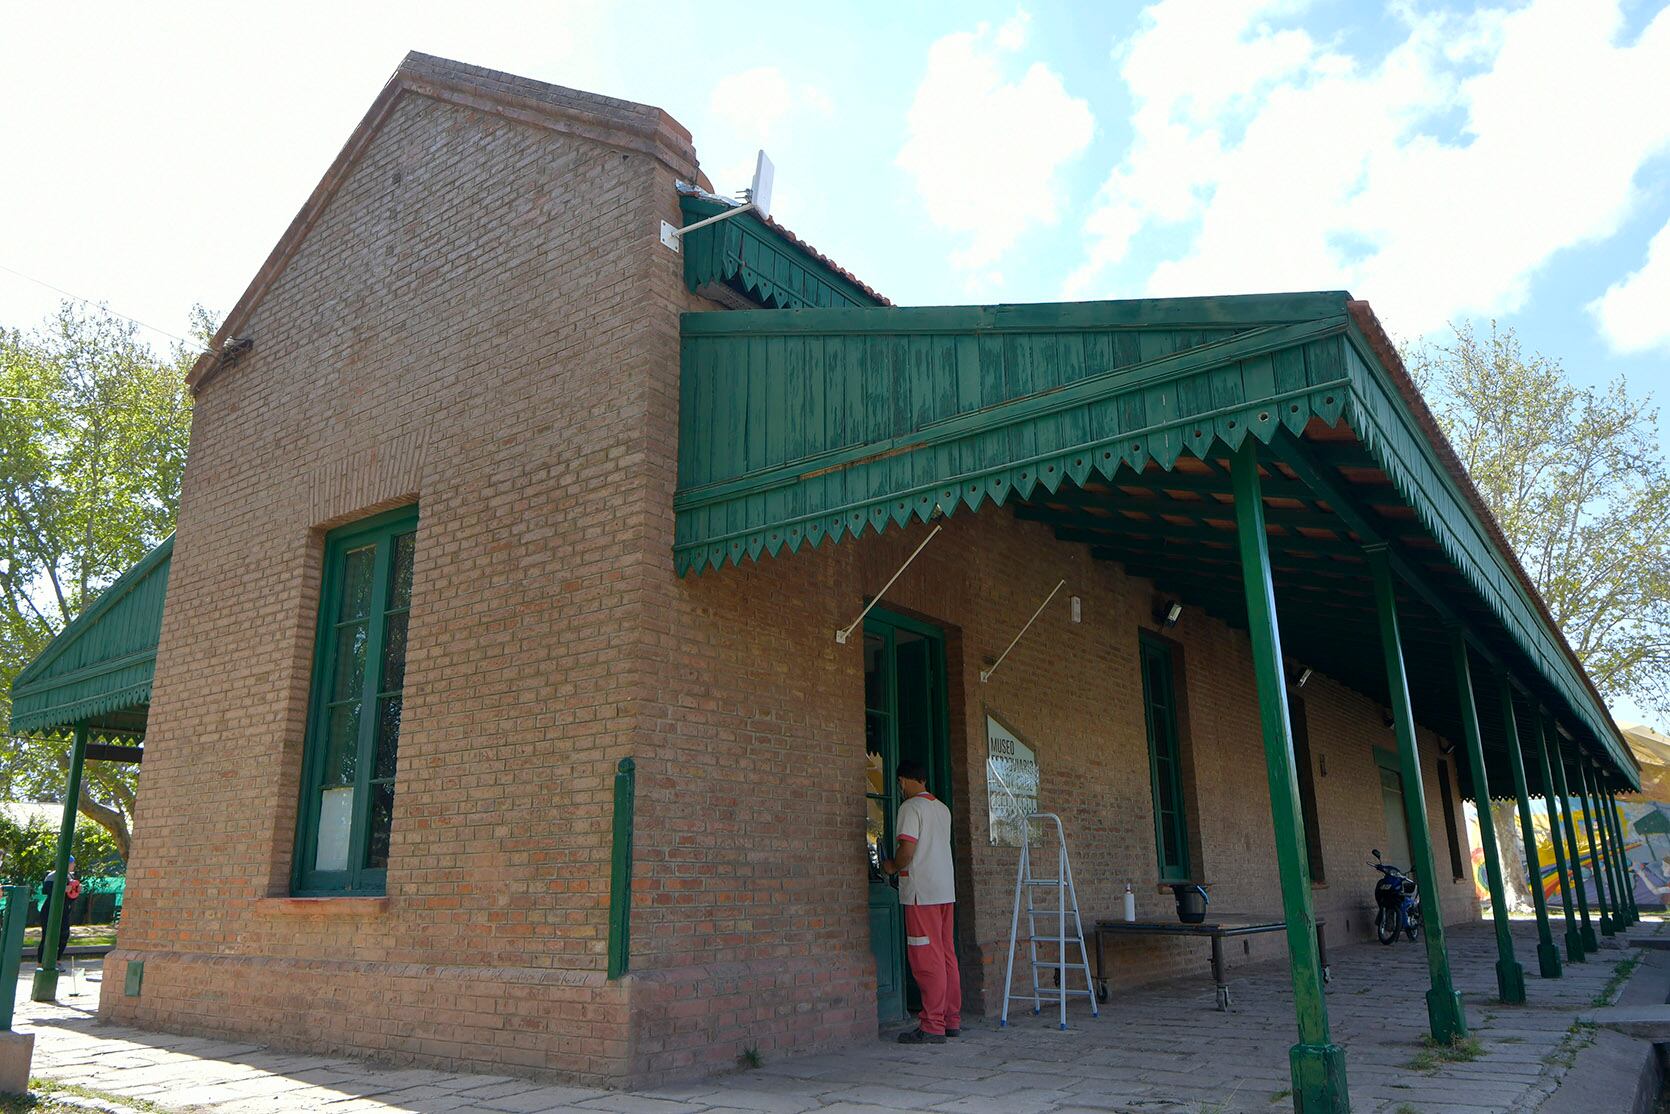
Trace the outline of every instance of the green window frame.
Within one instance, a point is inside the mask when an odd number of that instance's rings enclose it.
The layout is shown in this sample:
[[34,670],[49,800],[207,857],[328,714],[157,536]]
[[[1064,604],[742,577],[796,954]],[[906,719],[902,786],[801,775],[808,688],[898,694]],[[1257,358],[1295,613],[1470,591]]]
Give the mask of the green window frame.
[[1139,640],[1141,670],[1154,811],[1156,853],[1162,882],[1191,881],[1188,820],[1184,789],[1174,657],[1170,646],[1144,631]]
[[418,511],[416,505],[371,517],[326,535],[291,890],[297,896],[378,895],[384,893],[391,832]]

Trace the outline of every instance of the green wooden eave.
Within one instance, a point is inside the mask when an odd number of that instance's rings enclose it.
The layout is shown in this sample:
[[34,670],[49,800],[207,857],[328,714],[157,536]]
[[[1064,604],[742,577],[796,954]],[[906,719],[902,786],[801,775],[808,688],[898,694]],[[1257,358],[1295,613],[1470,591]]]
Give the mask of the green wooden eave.
[[[752,305],[764,308],[816,308],[877,306],[884,302],[776,227],[745,213],[707,226],[684,236],[682,246],[686,284],[693,292],[720,285]],[[722,201],[681,193],[680,206],[687,225],[727,211],[731,207]]]
[[[1382,665],[1361,653],[1375,628],[1358,524],[1376,524],[1398,545],[1404,567],[1431,581],[1423,596],[1411,593],[1410,642],[1443,650],[1442,621],[1462,625],[1483,658],[1515,677],[1529,703],[1550,707],[1589,753],[1604,755],[1616,785],[1635,784],[1639,775],[1601,702],[1440,442],[1368,308],[1343,291],[1298,294],[1009,306],[810,309],[685,313],[674,563],[680,576],[1000,504],[1056,527],[1056,534],[1198,600],[1230,622],[1244,622],[1224,460],[1251,433],[1281,465],[1264,491],[1284,632],[1367,694],[1385,688]],[[1300,481],[1297,467],[1340,482],[1339,499],[1362,499],[1357,520]],[[1454,704],[1419,694],[1416,714],[1459,740]],[[1411,669],[1412,685],[1453,693],[1445,672],[1424,673],[1424,660]],[[1146,510],[1138,497],[1157,493],[1206,503]],[[1356,488],[1345,480],[1365,474],[1385,486]],[[1424,654],[1448,670],[1448,652]]]
[[173,540],[171,535],[130,568],[59,634],[18,675],[12,683],[10,731],[23,736],[62,733],[83,720],[99,735],[132,735],[144,732],[167,585]]

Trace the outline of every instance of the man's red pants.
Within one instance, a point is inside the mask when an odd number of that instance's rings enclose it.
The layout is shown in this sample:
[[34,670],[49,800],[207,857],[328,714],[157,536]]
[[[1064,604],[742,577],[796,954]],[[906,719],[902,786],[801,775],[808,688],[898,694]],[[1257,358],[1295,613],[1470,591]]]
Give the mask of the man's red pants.
[[920,991],[922,1006],[919,1016],[919,1027],[925,1033],[939,1035],[950,1029],[960,1029],[962,996],[959,970],[954,947],[954,903],[932,905],[904,905],[904,915],[907,938],[907,955],[911,970]]

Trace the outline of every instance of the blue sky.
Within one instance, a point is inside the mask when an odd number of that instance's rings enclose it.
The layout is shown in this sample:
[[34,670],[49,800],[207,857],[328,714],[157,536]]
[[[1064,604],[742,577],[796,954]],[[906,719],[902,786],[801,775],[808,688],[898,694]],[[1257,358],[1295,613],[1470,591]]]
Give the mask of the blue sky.
[[[1441,335],[1447,321],[1499,319],[1587,383],[1625,374],[1637,392],[1670,387],[1670,10],[1634,0],[1526,0],[1498,6],[1227,0],[1125,4],[1007,3],[786,5],[338,3],[6,5],[0,18],[0,266],[98,300],[169,332],[183,333],[190,304],[228,310],[408,48],[662,106],[693,132],[704,167],[722,193],[745,186],[756,146],[777,162],[776,217],[897,302],[924,304],[1344,288],[1369,299],[1396,336]],[[59,295],[0,269],[0,324],[28,326],[52,310]]]

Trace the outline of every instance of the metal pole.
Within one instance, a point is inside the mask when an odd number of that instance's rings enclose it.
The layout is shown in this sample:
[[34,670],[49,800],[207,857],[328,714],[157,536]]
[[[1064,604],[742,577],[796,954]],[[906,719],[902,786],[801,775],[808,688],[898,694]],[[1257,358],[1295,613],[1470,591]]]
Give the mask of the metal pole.
[[1274,600],[1258,467],[1258,442],[1248,435],[1231,460],[1236,530],[1248,616],[1248,632],[1251,643],[1299,1035],[1299,1042],[1289,1049],[1295,1110],[1304,1114],[1349,1114],[1349,1101],[1344,1049],[1331,1040],[1318,951],[1303,819],[1296,776],[1278,622]]
[[1601,935],[1614,936],[1616,929],[1610,907],[1616,904],[1616,895],[1609,903],[1607,889],[1615,886],[1604,852],[1604,842],[1597,833],[1605,827],[1596,825],[1595,798],[1590,789],[1587,765],[1580,751],[1576,768],[1578,790],[1583,804],[1585,833],[1591,861],[1591,874],[1595,883]]
[[1590,788],[1595,804],[1595,816],[1605,854],[1605,859],[1612,900],[1612,916],[1615,933],[1623,931],[1630,923],[1625,892],[1626,881],[1620,869],[1622,858],[1608,813],[1608,804],[1602,784],[1602,776],[1598,766],[1591,766],[1588,771]]
[[1465,752],[1473,785],[1497,942],[1498,956],[1496,970],[1500,1000],[1506,1004],[1522,1004],[1526,999],[1523,968],[1516,959],[1507,908],[1498,848],[1490,805],[1491,801],[1466,641],[1459,627],[1451,627],[1449,633],[1465,742]]
[[66,914],[65,903],[69,866],[88,736],[87,724],[83,720],[75,725],[63,815],[55,863],[56,882],[50,895],[48,915],[43,926],[43,949],[41,966],[34,975],[31,994],[32,1001],[55,1001],[58,977],[59,936]]
[[630,911],[632,878],[635,799],[635,761],[629,757],[619,761],[614,779],[613,818],[607,978],[614,979],[626,974],[630,967]]
[[1618,870],[1623,880],[1623,910],[1633,926],[1642,918],[1642,912],[1635,902],[1635,871],[1630,865],[1630,847],[1623,837],[1623,816],[1618,807],[1618,797],[1609,789],[1604,791],[1607,798],[1607,819],[1612,825],[1612,839],[1618,846]]
[[1544,715],[1545,731],[1544,736],[1548,743],[1556,789],[1559,795],[1563,826],[1568,848],[1568,860],[1575,898],[1580,916],[1579,933],[1586,956],[1598,950],[1598,941],[1591,921],[1587,896],[1583,881],[1582,865],[1578,847],[1569,791],[1557,725],[1552,717]]
[[1568,873],[1559,813],[1556,799],[1558,792],[1554,785],[1552,769],[1545,737],[1544,721],[1539,711],[1533,710],[1531,716],[1540,772],[1542,792],[1548,817],[1550,833],[1566,926],[1565,940],[1567,962],[1584,962],[1586,956],[1574,914],[1572,899],[1572,884]]
[[9,1031],[12,1026],[16,996],[15,991],[26,920],[28,915],[31,887],[27,885],[9,885],[4,888],[5,906],[3,926],[0,930],[0,987],[8,988],[7,992],[0,995],[0,1031]]
[[1382,646],[1399,758],[1404,804],[1414,870],[1422,901],[1421,919],[1431,984],[1426,996],[1432,1039],[1447,1045],[1468,1035],[1465,1014],[1459,994],[1453,986],[1431,844],[1431,836],[1397,614],[1396,597],[1387,548],[1382,544],[1365,548],[1373,580]]
[[1498,675],[1498,682],[1501,711],[1516,794],[1529,881],[1538,925],[1539,941],[1538,948],[1539,974],[1545,978],[1561,978],[1563,971],[1558,949],[1553,942],[1542,878],[1542,872],[1522,753],[1522,740],[1517,724],[1517,718],[1511,686],[1505,675]]

